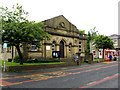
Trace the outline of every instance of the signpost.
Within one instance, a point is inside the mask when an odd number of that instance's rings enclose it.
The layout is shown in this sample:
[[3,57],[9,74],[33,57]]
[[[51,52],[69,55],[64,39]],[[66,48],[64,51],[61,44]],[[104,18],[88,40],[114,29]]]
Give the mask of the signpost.
[[6,54],[7,47],[7,43],[5,43],[3,44],[4,54],[4,66],[3,70],[5,73],[5,66]]

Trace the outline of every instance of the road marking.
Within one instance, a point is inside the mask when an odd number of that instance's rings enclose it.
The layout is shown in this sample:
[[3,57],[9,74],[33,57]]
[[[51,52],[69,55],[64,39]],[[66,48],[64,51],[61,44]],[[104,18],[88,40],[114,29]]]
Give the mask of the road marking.
[[0,80],[1,84],[0,86],[2,86],[11,85],[12,83],[5,81]]
[[87,88],[91,86],[93,86],[97,84],[99,84],[111,79],[119,76],[120,74],[116,73],[118,74],[116,74],[112,76],[110,76],[98,81],[94,81],[89,83],[85,86],[79,88]]
[[87,84],[88,85],[89,85],[96,82],[97,81],[94,81]]
[[109,61],[107,62],[101,62],[104,63],[116,63],[118,61]]
[[[82,71],[73,73],[69,73],[65,74],[66,73],[56,76],[44,76],[44,78],[35,78],[32,80],[25,81],[13,83],[8,83],[10,84],[6,83],[3,83],[1,84],[5,86],[19,84],[29,82],[36,81],[45,80],[51,78],[61,77],[69,75],[79,74],[80,73],[92,71],[97,70],[104,68],[113,67],[113,66],[117,66],[117,64],[113,65],[104,67],[97,68],[89,70]],[[53,73],[52,72],[52,74],[53,74]]]
[[6,78],[1,78],[4,79],[10,79],[23,77],[32,76],[40,75],[52,73],[62,72],[66,71],[79,70],[87,68],[95,67],[100,66],[106,65],[107,64],[103,64],[101,65],[89,66],[88,67],[78,68],[66,70],[62,70],[54,72],[43,73],[31,75],[19,76]]
[[103,67],[93,69],[82,71],[74,73],[75,74],[84,73],[82,72],[87,72],[95,70],[100,70],[98,69],[106,68],[114,66],[115,66],[117,65],[113,65],[109,66]]

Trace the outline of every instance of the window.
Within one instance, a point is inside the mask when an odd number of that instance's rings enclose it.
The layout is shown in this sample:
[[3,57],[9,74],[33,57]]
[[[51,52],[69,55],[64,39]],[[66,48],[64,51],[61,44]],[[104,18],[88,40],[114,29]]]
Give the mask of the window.
[[93,55],[95,56],[96,55],[96,51],[93,51]]
[[114,40],[114,46],[118,45],[117,44],[117,40]]
[[113,51],[113,56],[115,56],[115,53]]
[[71,48],[72,44],[70,42],[69,47],[69,52],[71,52]]
[[60,22],[59,25],[63,30],[65,27],[65,23],[64,22]]
[[81,41],[79,41],[79,52],[81,52]]
[[38,51],[38,47],[36,45],[32,44],[32,50],[30,51]]
[[52,46],[52,51],[55,51],[55,41],[53,41]]

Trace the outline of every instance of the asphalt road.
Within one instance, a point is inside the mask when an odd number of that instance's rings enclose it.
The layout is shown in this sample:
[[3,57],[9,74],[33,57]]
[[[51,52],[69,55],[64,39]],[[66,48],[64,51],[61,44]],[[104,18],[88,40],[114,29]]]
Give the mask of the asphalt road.
[[119,85],[118,84],[118,77],[120,74],[118,72],[118,62],[112,62],[108,63],[102,63],[87,65],[77,66],[69,67],[53,68],[55,69],[44,70],[43,72],[37,71],[25,72],[15,76],[5,77],[3,77],[1,86],[4,88],[69,88],[71,90],[77,90],[77,88],[112,88],[117,89]]

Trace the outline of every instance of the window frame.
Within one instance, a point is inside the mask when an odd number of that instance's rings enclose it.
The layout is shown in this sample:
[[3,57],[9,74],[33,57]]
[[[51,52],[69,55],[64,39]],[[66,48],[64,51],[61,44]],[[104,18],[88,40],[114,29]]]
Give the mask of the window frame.
[[[33,45],[32,43],[31,48],[32,46],[31,51],[37,51],[38,51],[38,47],[34,44]],[[33,47],[35,47],[35,49],[33,50]]]
[[69,52],[71,52],[72,47],[72,43],[69,43]]
[[56,47],[55,42],[56,41],[53,41],[52,44],[52,52],[55,51],[55,45]]
[[79,43],[79,52],[83,51],[82,50],[82,46],[81,48],[82,45],[82,42],[80,40]]

